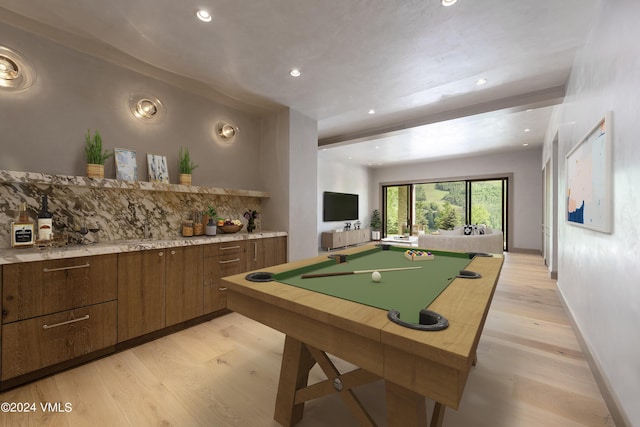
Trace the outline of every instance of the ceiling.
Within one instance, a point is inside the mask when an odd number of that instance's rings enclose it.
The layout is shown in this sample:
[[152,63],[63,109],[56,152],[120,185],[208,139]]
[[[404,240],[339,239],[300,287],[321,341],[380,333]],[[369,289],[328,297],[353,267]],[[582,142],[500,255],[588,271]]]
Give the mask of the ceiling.
[[[372,167],[509,150],[537,148],[542,144],[553,106],[561,102],[576,50],[583,45],[595,16],[598,0],[460,0],[452,7],[442,7],[439,0],[134,0],[84,1],[55,0],[0,0],[0,20],[54,39],[62,43],[200,93],[256,115],[286,106],[318,121],[319,146],[329,156]],[[214,16],[210,23],[199,22],[194,15],[199,8],[205,8]],[[288,75],[291,68],[300,68],[300,78]],[[488,81],[483,86],[475,83],[481,77]]]

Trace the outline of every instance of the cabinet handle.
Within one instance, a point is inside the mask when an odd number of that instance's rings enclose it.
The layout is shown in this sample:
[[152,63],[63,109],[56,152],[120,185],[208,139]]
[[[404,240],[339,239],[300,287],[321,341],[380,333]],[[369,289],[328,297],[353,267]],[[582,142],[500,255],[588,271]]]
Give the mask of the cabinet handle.
[[174,251],[173,249],[171,252],[171,255],[175,255],[176,253],[175,249]]
[[159,256],[161,257],[165,254],[163,252],[159,252],[158,255]]
[[221,247],[220,249],[221,251],[224,250],[238,249],[240,248],[239,244],[238,246],[225,247]]
[[253,261],[256,262],[257,262],[258,248],[257,242],[253,242],[254,246],[254,257]]
[[87,320],[91,317],[88,314],[80,318],[66,321],[51,325],[43,325],[43,329],[49,329],[77,322],[85,320]]
[[89,263],[86,264],[66,267],[54,268],[51,269],[47,268],[43,268],[43,272],[51,272],[68,270],[91,267]]
[[238,258],[234,259],[225,261],[219,261],[219,264],[224,264],[238,262],[241,260]]
[[224,292],[228,290],[228,288],[226,287],[219,287],[219,291]]

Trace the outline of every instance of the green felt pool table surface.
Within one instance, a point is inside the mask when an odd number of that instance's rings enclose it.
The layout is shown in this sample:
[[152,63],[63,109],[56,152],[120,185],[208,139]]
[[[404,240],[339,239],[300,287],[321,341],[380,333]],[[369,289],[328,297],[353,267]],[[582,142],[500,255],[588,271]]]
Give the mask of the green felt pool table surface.
[[[467,254],[450,252],[430,251],[434,256],[432,260],[418,261],[410,261],[403,255],[408,248],[390,246],[387,251],[379,247],[347,256],[347,262],[338,263],[333,259],[274,275],[274,279],[280,282],[386,310],[398,310],[403,320],[413,323],[418,323],[420,310],[427,307],[456,277],[459,272],[467,267],[471,260]],[[374,282],[370,273],[313,278],[301,278],[304,273],[325,273],[394,268],[405,268],[407,267],[421,267],[417,269],[381,272],[382,277],[380,282]]]

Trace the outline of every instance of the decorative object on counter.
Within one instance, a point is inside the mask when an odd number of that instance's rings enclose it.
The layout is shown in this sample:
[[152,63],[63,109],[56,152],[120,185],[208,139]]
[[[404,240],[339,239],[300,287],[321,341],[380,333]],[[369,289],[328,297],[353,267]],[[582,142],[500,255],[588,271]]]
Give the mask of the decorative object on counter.
[[52,240],[53,236],[53,226],[52,219],[53,215],[48,211],[48,199],[45,194],[42,198],[42,205],[41,210],[38,216],[38,241],[48,241]]
[[376,210],[373,210],[370,222],[370,227],[372,231],[372,240],[380,240],[381,236],[380,237],[381,222],[380,213],[378,209],[374,209]]
[[208,236],[215,236],[217,231],[217,226],[216,222],[217,212],[213,206],[209,205],[204,213],[208,216],[208,222],[205,228],[205,234]]
[[146,124],[156,124],[162,121],[165,111],[164,104],[156,97],[151,95],[137,94],[132,94],[129,98],[129,106],[130,110],[135,117]]
[[116,169],[116,177],[118,180],[131,181],[137,181],[138,178],[137,173],[137,166],[136,151],[127,149],[115,148],[114,153]]
[[104,178],[104,166],[105,160],[114,154],[105,149],[103,151],[103,143],[102,138],[98,130],[96,128],[94,136],[91,135],[91,129],[88,130],[85,136],[85,151],[87,163],[86,169],[87,177],[92,178]]
[[85,238],[88,233],[89,233],[89,230],[87,226],[86,221],[83,217],[79,222],[80,222],[79,226],[77,229],[78,232],[81,236],[79,242],[79,244],[84,244],[86,243]]
[[185,185],[191,185],[192,181],[192,173],[194,169],[199,167],[192,162],[188,148],[180,147],[179,152],[179,183]]
[[17,248],[26,248],[33,247],[35,240],[35,224],[29,217],[27,211],[27,202],[21,202],[18,220],[11,224],[11,246]]
[[35,69],[21,54],[14,50],[0,45],[0,90],[19,91],[27,89],[36,81],[37,74]]
[[202,213],[199,211],[194,211],[192,215],[193,217],[193,230],[194,228],[193,235],[195,236],[199,236],[204,234],[204,227],[202,223]]
[[99,234],[98,234],[101,230],[100,224],[96,218],[92,216],[88,222],[87,220],[87,227],[89,231],[93,237],[93,242],[98,244],[99,240]]
[[182,236],[187,237],[191,237],[194,235],[194,231],[193,222],[189,220],[190,221],[184,221],[182,225]]
[[223,122],[217,124],[217,134],[219,139],[223,142],[228,143],[232,143],[234,139],[238,132],[238,128],[233,125],[229,123],[221,123]]
[[148,169],[149,181],[152,182],[169,183],[169,177],[167,161],[166,157],[161,155],[152,154],[148,153],[147,156]]
[[233,220],[228,219],[224,220],[223,225],[218,225],[218,229],[221,233],[230,234],[236,233],[242,229],[243,225],[239,220]]
[[248,209],[244,214],[244,218],[248,219],[247,230],[248,233],[252,233],[255,229],[256,228],[255,223],[255,219],[259,218],[259,214],[256,210],[252,210]]

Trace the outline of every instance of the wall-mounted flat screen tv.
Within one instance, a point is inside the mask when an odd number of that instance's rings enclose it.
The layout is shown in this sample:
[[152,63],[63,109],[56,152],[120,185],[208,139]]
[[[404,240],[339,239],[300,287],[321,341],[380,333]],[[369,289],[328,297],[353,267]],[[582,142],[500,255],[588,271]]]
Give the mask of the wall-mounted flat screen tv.
[[327,222],[332,221],[358,220],[359,196],[356,194],[340,193],[334,192],[323,192],[323,221]]

